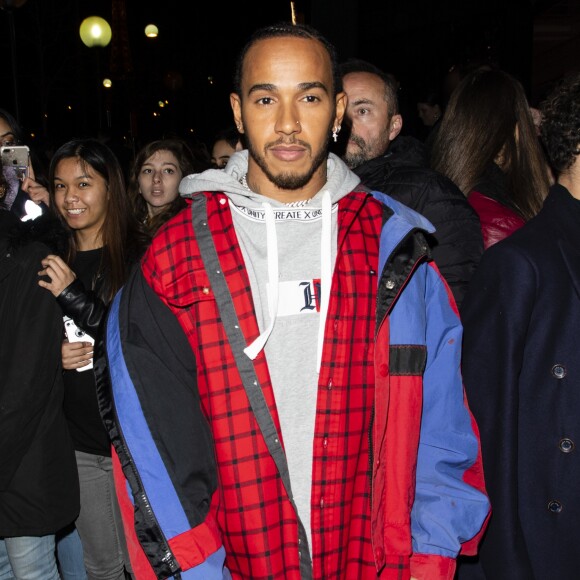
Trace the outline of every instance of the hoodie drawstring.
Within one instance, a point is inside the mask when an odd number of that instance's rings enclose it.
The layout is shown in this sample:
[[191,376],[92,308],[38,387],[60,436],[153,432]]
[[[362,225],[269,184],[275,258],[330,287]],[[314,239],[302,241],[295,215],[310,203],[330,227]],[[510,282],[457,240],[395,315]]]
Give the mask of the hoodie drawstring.
[[[273,329],[277,317],[279,296],[279,272],[276,224],[273,208],[269,203],[263,201],[262,206],[265,212],[267,240],[267,257],[269,286],[268,299],[269,323],[266,329],[248,346],[244,349],[244,353],[253,361],[264,347]],[[322,216],[321,247],[320,252],[321,258],[320,315],[317,350],[317,372],[320,372],[324,339],[324,334],[330,296],[330,291],[332,276],[332,204],[330,192],[326,189],[322,196]]]
[[272,207],[268,202],[263,202],[262,206],[265,212],[266,222],[267,244],[267,256],[269,287],[268,297],[269,323],[267,328],[248,346],[244,350],[245,354],[253,361],[263,348],[273,329],[278,311],[279,282],[278,253],[276,228],[274,212]]
[[331,217],[332,207],[331,196],[329,191],[325,190],[322,197],[322,221],[321,244],[321,279],[320,302],[320,319],[317,350],[317,372],[320,372],[324,342],[325,325],[327,316],[330,296],[330,290],[332,278],[332,264],[331,260],[332,252],[332,221]]

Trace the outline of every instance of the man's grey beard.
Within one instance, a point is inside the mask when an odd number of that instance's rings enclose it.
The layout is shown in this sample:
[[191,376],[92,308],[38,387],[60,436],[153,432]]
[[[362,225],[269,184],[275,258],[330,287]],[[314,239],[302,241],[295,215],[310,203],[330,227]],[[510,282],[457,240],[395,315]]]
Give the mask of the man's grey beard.
[[343,158],[343,160],[345,163],[351,170],[356,168],[364,163],[368,160],[363,152],[359,152],[355,153],[346,153]]
[[354,169],[369,160],[369,157],[366,151],[366,144],[364,140],[359,137],[355,135],[351,135],[349,140],[357,145],[359,149],[355,151],[346,151],[343,157],[343,160],[350,169]]

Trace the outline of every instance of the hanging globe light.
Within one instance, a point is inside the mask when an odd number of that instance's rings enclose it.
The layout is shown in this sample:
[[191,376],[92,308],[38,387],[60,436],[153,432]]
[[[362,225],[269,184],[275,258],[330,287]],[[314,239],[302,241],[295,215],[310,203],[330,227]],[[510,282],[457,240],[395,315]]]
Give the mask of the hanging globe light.
[[108,22],[104,18],[97,16],[90,16],[83,20],[80,26],[79,32],[82,42],[88,47],[104,47],[108,45],[111,40],[112,34],[111,28]]
[[155,24],[150,24],[145,27],[145,35],[149,38],[156,38],[158,35],[158,28]]

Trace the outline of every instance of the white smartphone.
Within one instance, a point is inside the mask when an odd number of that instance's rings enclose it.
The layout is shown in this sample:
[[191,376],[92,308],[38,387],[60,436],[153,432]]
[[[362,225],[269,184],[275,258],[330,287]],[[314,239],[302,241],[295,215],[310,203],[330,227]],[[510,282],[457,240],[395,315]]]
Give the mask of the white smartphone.
[[12,145],[8,146],[5,146],[1,148],[2,167],[15,167],[20,178],[24,177],[27,174],[30,161],[30,154],[29,147],[24,145]]
[[[90,335],[86,333],[75,324],[74,320],[66,316],[63,317],[65,333],[69,342],[89,342],[94,345],[94,339]],[[76,369],[79,372],[85,371],[93,368],[93,363],[92,358],[90,364]]]

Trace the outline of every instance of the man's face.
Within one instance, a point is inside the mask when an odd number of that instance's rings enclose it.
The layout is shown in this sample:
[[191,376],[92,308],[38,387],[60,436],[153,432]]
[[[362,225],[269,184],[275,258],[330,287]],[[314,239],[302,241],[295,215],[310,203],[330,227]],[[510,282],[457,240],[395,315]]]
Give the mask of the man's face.
[[391,140],[399,133],[402,122],[400,115],[390,115],[389,104],[386,100],[385,87],[381,78],[374,74],[365,72],[347,73],[343,78],[343,88],[347,95],[348,101],[346,116],[351,127],[350,136],[343,159],[350,168],[354,168],[385,153]]
[[327,146],[333,127],[340,125],[344,111],[344,97],[342,93],[335,98],[333,94],[333,83],[330,57],[322,44],[315,40],[290,37],[263,39],[252,46],[245,57],[242,73],[241,95],[231,94],[231,101],[236,124],[246,135],[246,141],[249,152],[249,168],[248,177],[253,189],[265,195],[277,194],[286,191],[315,194],[326,181]]

